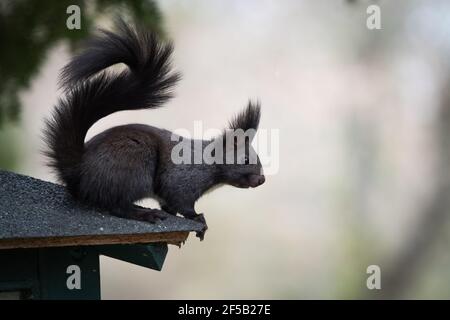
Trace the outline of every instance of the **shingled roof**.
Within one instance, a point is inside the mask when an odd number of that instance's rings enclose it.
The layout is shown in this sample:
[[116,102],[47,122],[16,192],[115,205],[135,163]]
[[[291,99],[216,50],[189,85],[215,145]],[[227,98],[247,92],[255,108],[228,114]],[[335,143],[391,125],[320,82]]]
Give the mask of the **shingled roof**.
[[63,186],[10,172],[0,170],[0,248],[21,248],[52,246],[86,245],[124,243],[139,243],[160,242],[179,243],[185,240],[191,231],[199,231],[203,228],[200,223],[178,217],[168,215],[167,219],[156,224],[124,219],[112,216],[105,212],[101,212],[80,204],[68,194]]

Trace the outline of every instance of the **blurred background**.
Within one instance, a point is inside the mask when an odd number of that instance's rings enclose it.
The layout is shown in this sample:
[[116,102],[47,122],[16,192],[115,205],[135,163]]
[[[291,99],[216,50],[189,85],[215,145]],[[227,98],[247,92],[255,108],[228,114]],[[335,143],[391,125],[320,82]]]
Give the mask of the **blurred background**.
[[[56,178],[44,165],[41,136],[43,123],[62,93],[57,86],[58,71],[78,49],[82,40],[100,26],[109,27],[114,14],[120,13],[147,25],[175,43],[174,65],[184,76],[167,108],[151,111],[118,113],[100,121],[89,131],[89,137],[115,125],[138,122],[170,129],[186,128],[192,131],[195,120],[202,120],[204,128],[223,128],[231,116],[242,108],[249,98],[259,98],[262,104],[261,129],[280,129],[279,172],[268,177],[263,187],[247,190],[224,187],[200,199],[196,211],[205,213],[209,228],[203,243],[192,235],[181,249],[171,245],[162,273],[102,257],[102,294],[104,299],[221,299],[244,298],[277,299],[317,298],[450,298],[450,156],[450,2],[445,0],[356,0],[210,1],[206,0],[62,1],[3,0],[0,4],[0,168],[52,181]],[[68,30],[66,8],[77,3],[82,9],[81,30]],[[366,28],[367,8],[371,3],[381,7],[381,31]],[[381,290],[367,290],[368,265],[378,265],[381,269]]]

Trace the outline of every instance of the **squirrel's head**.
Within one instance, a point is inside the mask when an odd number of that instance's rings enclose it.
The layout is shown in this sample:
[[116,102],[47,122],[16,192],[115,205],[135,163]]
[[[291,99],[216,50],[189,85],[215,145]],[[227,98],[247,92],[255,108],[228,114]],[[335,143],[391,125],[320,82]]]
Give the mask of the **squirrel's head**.
[[260,107],[259,103],[255,103],[249,102],[247,107],[230,121],[229,127],[221,137],[224,148],[224,161],[219,167],[221,176],[224,183],[237,187],[242,188],[256,187],[264,183],[265,179],[262,166],[259,158],[252,146],[251,143],[257,131],[260,118]]

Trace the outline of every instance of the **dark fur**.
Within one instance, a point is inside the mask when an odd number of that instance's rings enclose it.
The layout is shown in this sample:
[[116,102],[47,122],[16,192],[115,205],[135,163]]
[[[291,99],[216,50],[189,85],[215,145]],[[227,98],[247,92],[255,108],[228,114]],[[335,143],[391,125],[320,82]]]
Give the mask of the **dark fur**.
[[234,130],[241,129],[245,131],[251,129],[257,130],[259,125],[260,117],[260,103],[252,104],[250,101],[246,109],[245,109],[231,120],[229,123],[229,128]]
[[[204,222],[203,215],[195,212],[194,205],[197,199],[208,190],[217,185],[226,183],[241,187],[257,186],[263,182],[259,160],[257,165],[193,164],[174,164],[171,159],[172,148],[177,142],[172,140],[170,131],[140,124],[125,125],[112,128],[97,135],[88,142],[84,142],[88,129],[98,120],[117,111],[158,108],[172,96],[171,89],[179,78],[179,74],[171,72],[170,65],[171,45],[161,43],[154,34],[140,29],[134,29],[119,20],[117,34],[106,30],[89,42],[86,50],[74,58],[62,71],[61,82],[67,94],[65,99],[61,99],[46,127],[45,134],[48,150],[49,164],[57,173],[59,180],[63,182],[73,196],[83,202],[103,208],[118,216],[155,222],[159,218],[165,218],[159,210],[136,207],[133,203],[147,197],[153,197],[159,200],[163,210],[171,214],[179,213],[186,217]],[[260,105],[249,103],[248,107],[231,122],[231,129],[257,128],[260,116]],[[125,63],[129,68],[118,74],[109,74],[104,69],[116,63]],[[222,143],[223,137],[218,137],[214,140]],[[202,141],[204,146],[211,141]]]

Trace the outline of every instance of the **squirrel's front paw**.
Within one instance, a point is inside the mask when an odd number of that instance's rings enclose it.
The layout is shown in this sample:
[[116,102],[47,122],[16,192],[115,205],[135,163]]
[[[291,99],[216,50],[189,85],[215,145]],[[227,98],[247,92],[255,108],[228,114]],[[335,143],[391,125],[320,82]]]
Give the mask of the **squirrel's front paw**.
[[193,218],[193,220],[199,222],[203,224],[203,226],[202,230],[197,232],[196,235],[200,240],[201,241],[203,241],[205,233],[208,228],[206,221],[203,214],[198,214],[197,216]]

